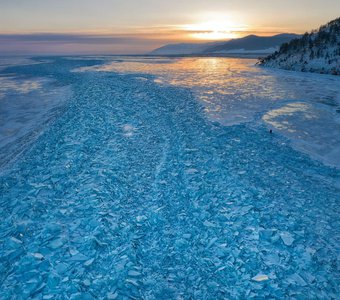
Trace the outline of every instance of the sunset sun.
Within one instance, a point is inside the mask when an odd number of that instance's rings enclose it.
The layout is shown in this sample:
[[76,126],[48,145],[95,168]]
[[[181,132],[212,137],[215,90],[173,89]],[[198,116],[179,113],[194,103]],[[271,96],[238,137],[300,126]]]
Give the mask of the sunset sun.
[[182,26],[183,30],[187,31],[192,39],[201,40],[223,40],[240,37],[239,36],[240,31],[244,30],[246,26],[237,22],[233,18],[216,15],[211,15],[207,21],[207,19],[203,21],[191,24],[187,24]]

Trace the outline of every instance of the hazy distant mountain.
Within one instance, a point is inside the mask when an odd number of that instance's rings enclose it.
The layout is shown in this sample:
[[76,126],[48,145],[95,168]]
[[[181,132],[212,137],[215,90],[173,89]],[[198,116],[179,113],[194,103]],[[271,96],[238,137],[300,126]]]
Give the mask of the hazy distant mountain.
[[315,30],[310,33],[306,33],[300,38],[294,39],[288,43],[283,43],[278,51],[261,60],[258,64],[265,66],[299,71],[325,73],[337,75],[340,75],[340,17],[319,28],[319,30]]
[[236,39],[231,40],[220,45],[210,47],[203,51],[206,53],[234,53],[241,52],[239,53],[250,52],[257,52],[261,53],[266,51],[271,52],[275,52],[281,44],[289,41],[295,38],[299,37],[299,35],[293,34],[281,34],[267,37],[262,36],[250,35],[242,38]]
[[207,43],[188,43],[174,44],[166,45],[155,50],[150,53],[152,55],[171,55],[194,54],[210,54],[219,53],[234,54],[241,53],[239,54],[250,53],[264,53],[266,54],[275,52],[281,44],[289,41],[300,36],[293,34],[281,34],[273,36],[267,37],[263,37],[254,35],[250,35],[239,39],[234,39],[227,41]]
[[181,55],[194,54],[203,53],[206,49],[219,45],[224,42],[211,42],[209,43],[187,43],[169,44],[156,49],[149,53],[149,54],[154,55]]

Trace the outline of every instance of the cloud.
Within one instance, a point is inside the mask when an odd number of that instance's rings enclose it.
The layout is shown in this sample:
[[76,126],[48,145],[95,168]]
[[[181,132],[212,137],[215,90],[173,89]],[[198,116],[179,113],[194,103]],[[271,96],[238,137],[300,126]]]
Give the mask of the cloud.
[[103,44],[108,43],[108,44],[120,42],[125,42],[131,40],[137,40],[140,38],[134,37],[115,35],[105,35],[83,34],[74,34],[52,33],[33,33],[31,34],[0,34],[0,41],[3,42],[40,42],[68,43],[86,43],[84,44],[93,43],[99,43]]
[[156,48],[168,43],[181,42],[185,42],[190,41],[187,31],[178,29],[173,26],[160,27],[156,26],[151,28],[132,28],[126,33],[107,34],[99,33],[40,33],[10,34],[0,33],[0,55],[22,55],[27,54],[31,55],[50,54],[143,54],[151,51]]

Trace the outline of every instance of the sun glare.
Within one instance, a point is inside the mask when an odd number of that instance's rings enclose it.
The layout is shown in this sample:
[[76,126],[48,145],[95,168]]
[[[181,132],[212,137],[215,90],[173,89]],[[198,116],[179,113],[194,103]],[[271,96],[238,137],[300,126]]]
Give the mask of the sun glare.
[[239,37],[239,32],[244,30],[245,26],[237,23],[229,17],[214,16],[210,16],[210,20],[202,22],[195,24],[187,24],[182,26],[182,29],[188,32],[191,38],[195,39],[204,40],[219,40],[235,38]]

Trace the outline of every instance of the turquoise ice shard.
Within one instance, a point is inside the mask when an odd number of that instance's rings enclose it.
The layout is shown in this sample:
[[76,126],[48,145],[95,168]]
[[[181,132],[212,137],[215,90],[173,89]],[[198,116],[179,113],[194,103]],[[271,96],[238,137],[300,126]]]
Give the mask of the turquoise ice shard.
[[94,258],[90,259],[84,262],[85,267],[86,266],[88,266],[92,265],[93,261],[94,263]]
[[36,258],[41,260],[45,257],[40,253],[33,253],[32,255]]
[[55,249],[60,248],[63,244],[63,240],[60,238],[58,238],[54,240],[49,243],[48,245],[51,249]]
[[291,246],[293,244],[294,240],[293,236],[288,232],[282,232],[280,235],[280,236],[282,240],[286,246]]

